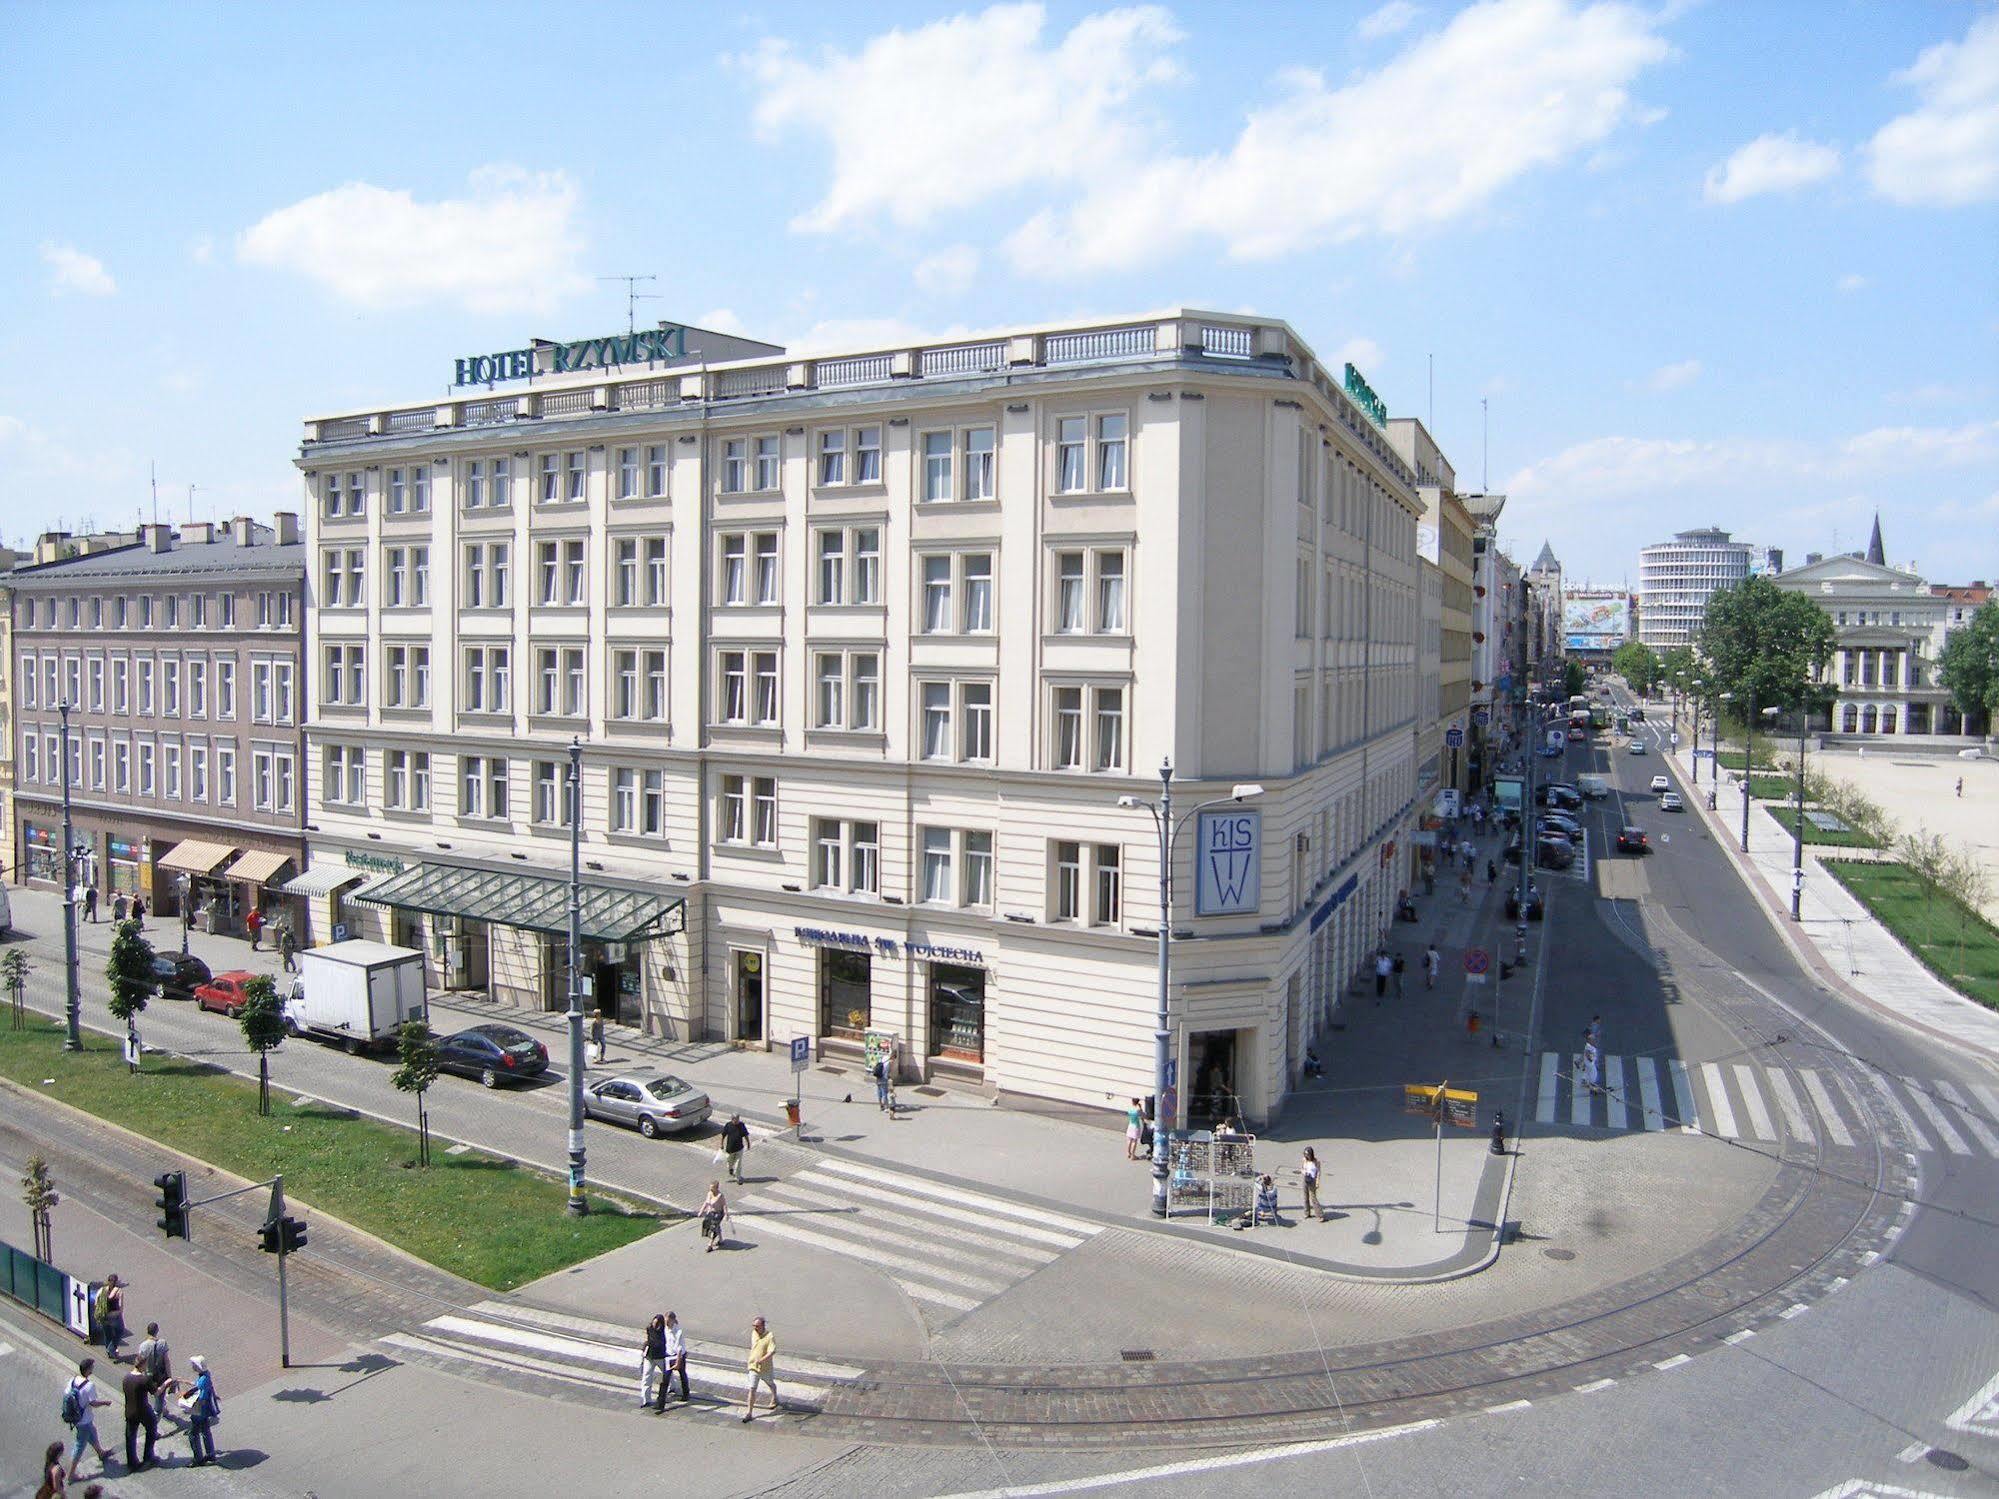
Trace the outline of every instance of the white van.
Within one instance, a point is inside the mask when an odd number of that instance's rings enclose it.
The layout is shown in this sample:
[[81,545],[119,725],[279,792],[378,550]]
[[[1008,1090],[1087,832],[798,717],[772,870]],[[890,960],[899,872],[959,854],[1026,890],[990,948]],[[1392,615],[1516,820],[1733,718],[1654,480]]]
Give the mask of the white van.
[[1580,793],[1586,799],[1593,800],[1606,799],[1610,794],[1610,787],[1608,781],[1604,776],[1592,774],[1578,774],[1577,779],[1577,786]]

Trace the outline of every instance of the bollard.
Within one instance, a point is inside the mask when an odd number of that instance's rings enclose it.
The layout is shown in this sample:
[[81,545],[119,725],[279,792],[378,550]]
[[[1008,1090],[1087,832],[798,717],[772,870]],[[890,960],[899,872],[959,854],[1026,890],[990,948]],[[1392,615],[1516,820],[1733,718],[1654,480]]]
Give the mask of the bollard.
[[1505,1127],[1503,1113],[1496,1110],[1491,1135],[1490,1150],[1493,1155],[1506,1155],[1505,1136]]

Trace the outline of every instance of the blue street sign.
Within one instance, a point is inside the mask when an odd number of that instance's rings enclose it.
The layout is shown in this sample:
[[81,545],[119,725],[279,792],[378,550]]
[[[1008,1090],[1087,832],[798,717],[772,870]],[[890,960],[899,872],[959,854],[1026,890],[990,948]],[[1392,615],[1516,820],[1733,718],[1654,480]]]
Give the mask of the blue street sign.
[[810,1060],[811,1040],[809,1036],[799,1036],[790,1039],[790,1052],[791,1070],[795,1073],[801,1073],[808,1068]]
[[1464,736],[1462,728],[1454,725],[1448,728],[1445,733],[1444,740],[1446,747],[1454,749],[1462,747]]

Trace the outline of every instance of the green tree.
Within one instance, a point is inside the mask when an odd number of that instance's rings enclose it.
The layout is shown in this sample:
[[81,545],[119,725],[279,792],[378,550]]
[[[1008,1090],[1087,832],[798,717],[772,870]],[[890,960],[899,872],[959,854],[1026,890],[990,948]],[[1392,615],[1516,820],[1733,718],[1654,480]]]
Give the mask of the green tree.
[[419,1144],[419,1165],[429,1165],[429,1137],[425,1097],[428,1089],[439,1074],[438,1048],[426,1021],[412,1017],[399,1028],[398,1039],[400,1065],[392,1076],[392,1083],[400,1091],[414,1093],[417,1101]]
[[1639,641],[1627,641],[1616,649],[1611,659],[1611,668],[1628,682],[1634,692],[1642,696],[1649,695],[1653,688],[1662,678],[1662,665],[1659,657],[1649,646]]
[[1587,687],[1587,675],[1581,663],[1572,659],[1564,661],[1564,682],[1567,696],[1572,697],[1582,694]]
[[34,1239],[34,1257],[53,1263],[51,1211],[62,1200],[54,1188],[49,1166],[45,1159],[37,1155],[27,1160],[25,1173],[21,1180],[24,1204],[29,1208]]
[[266,1116],[270,1113],[268,1053],[282,1042],[285,1036],[285,1026],[273,979],[267,975],[259,975],[244,984],[245,1002],[239,1014],[239,1020],[247,1045],[257,1053],[259,1065],[259,1113]]
[[1710,596],[1699,641],[1709,684],[1715,693],[1731,693],[1735,715],[1746,718],[1751,709],[1775,706],[1796,707],[1809,699],[1815,680],[1830,659],[1835,645],[1834,629],[1828,615],[1804,595],[1778,588],[1769,578],[1758,576]]
[[1972,731],[1974,722],[1989,730],[1999,709],[1999,599],[1983,604],[1966,624],[1948,635],[1939,661],[1939,681],[1951,694],[1954,704],[1967,721],[1967,731]]
[[25,992],[26,982],[32,967],[23,948],[11,947],[0,958],[0,986],[4,986],[9,997],[14,1029],[23,1029],[26,1023]]
[[154,950],[141,933],[137,921],[129,920],[117,925],[108,957],[107,972],[111,993],[108,1006],[113,1016],[126,1023],[130,1070],[137,1071],[136,1019],[157,989],[157,978],[154,971]]

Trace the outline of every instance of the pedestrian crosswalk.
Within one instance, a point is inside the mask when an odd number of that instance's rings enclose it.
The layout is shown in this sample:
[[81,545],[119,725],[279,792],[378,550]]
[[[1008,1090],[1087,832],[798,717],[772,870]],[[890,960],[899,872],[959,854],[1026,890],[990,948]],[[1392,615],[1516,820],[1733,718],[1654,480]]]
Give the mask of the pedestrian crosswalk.
[[[379,1340],[386,1346],[436,1365],[513,1384],[529,1378],[541,1378],[637,1402],[640,1328],[500,1301],[487,1301]],[[737,1414],[744,1389],[745,1349],[703,1345],[691,1339],[687,1363],[694,1415]],[[818,1410],[833,1387],[861,1375],[857,1367],[785,1354],[777,1371],[784,1405],[795,1410]]]
[[744,1233],[763,1233],[869,1265],[883,1272],[937,1323],[969,1311],[1101,1232],[1101,1224],[871,1165],[828,1158],[798,1174],[761,1188],[735,1209]]
[[1628,1131],[1674,1132],[1771,1143],[1782,1137],[1809,1144],[1823,1140],[1847,1149],[1874,1133],[1870,1121],[1882,1113],[1893,1119],[1916,1151],[1958,1156],[1982,1154],[1999,1160],[1999,1089],[1984,1085],[1917,1079],[1868,1070],[1857,1083],[1847,1074],[1816,1068],[1773,1069],[1742,1062],[1688,1062],[1652,1056],[1603,1056],[1595,1085],[1586,1077],[1581,1053],[1542,1052],[1539,1061],[1535,1116],[1539,1124]]

